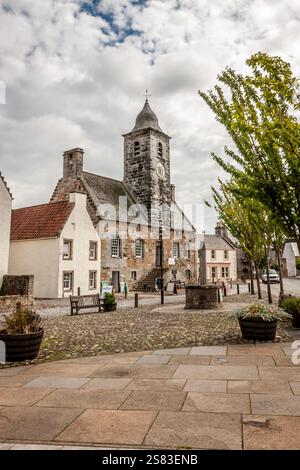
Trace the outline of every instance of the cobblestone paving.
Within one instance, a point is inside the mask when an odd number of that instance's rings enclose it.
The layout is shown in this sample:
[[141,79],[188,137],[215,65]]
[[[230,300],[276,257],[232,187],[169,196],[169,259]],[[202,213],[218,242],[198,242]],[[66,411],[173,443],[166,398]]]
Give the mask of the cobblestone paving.
[[[120,309],[116,312],[91,314],[82,314],[78,316],[50,316],[43,319],[45,330],[45,335],[42,345],[39,358],[33,362],[39,362],[109,353],[113,353],[206,345],[218,345],[243,343],[240,333],[238,322],[230,316],[231,311],[243,304],[253,301],[253,296],[245,295],[227,297],[224,302],[222,308],[215,311],[207,310],[184,310],[183,304],[167,305],[162,307],[152,306],[144,306],[136,309],[132,308]],[[279,323],[277,333],[280,341],[289,341],[293,339],[289,331],[290,322]]]

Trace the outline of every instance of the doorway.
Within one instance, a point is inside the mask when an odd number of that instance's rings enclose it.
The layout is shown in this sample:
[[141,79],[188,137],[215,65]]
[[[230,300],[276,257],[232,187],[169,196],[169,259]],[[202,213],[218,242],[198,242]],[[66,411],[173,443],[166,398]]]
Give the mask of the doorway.
[[116,293],[119,293],[120,291],[120,272],[118,271],[112,271],[112,284],[114,288]]

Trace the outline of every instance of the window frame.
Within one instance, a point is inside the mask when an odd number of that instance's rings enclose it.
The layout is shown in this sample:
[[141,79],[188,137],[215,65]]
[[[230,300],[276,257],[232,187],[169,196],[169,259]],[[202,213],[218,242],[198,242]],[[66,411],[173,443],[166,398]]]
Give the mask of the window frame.
[[[211,269],[211,276],[212,280],[217,278],[217,270],[216,266],[212,266]],[[214,276],[213,274],[214,272]]]
[[[97,288],[97,271],[95,270],[90,270],[89,273],[89,290],[96,290]],[[91,275],[95,276],[94,277],[93,279],[94,283],[93,286],[91,286]]]
[[[180,246],[179,242],[175,242],[177,241],[173,242],[173,249],[172,251],[174,260],[178,260],[177,261],[180,259]],[[175,252],[175,251],[175,247],[177,247],[177,256]]]
[[[111,258],[121,258],[121,240],[118,236],[114,238],[111,238]],[[113,254],[113,249],[115,249],[116,247],[116,254]],[[114,242],[118,242],[115,244],[114,246]]]
[[[89,260],[92,261],[97,261],[98,257],[98,242],[93,240],[90,240],[89,243]],[[91,246],[94,245],[94,256],[91,256]]]
[[[74,280],[74,271],[63,271],[62,279],[63,281],[63,292],[73,292]],[[70,287],[68,288],[65,287],[65,275],[70,275]]]
[[[72,260],[73,258],[73,239],[63,239],[63,256],[62,254],[63,260]],[[69,250],[69,252],[67,256],[64,255],[66,255],[65,251],[65,247],[68,242]]]
[[224,250],[224,260],[228,260],[229,258],[229,254],[228,250]]
[[189,260],[190,258],[190,243],[187,241],[185,241],[183,247],[183,251],[184,259]]
[[137,272],[136,270],[132,270],[131,272],[130,270],[130,279],[132,282],[136,282],[137,280]]
[[163,159],[163,146],[161,142],[158,142],[158,157],[162,159]]
[[[139,239],[135,240],[135,258],[139,259],[143,259],[144,257],[144,241],[142,239]],[[140,252],[140,254],[137,254],[137,248],[139,248]]]
[[140,143],[139,141],[134,141],[134,156],[136,157],[140,156],[141,152],[141,148]]
[[212,249],[211,252],[211,258],[212,260],[216,260],[216,250]]

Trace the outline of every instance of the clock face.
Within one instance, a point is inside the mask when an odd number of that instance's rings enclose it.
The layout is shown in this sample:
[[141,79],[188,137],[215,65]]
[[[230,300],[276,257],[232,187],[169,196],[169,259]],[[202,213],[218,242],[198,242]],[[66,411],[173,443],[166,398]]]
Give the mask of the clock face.
[[163,179],[165,176],[165,169],[163,165],[164,164],[158,163],[156,171],[157,171],[157,174],[160,179]]

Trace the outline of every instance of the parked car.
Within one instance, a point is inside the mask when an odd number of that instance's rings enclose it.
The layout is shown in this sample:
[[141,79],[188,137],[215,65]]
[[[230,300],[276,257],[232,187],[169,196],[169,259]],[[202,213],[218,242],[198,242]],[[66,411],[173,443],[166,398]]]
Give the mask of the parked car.
[[[279,283],[280,281],[279,275],[277,271],[274,269],[270,269],[269,271],[270,283]],[[263,270],[261,278],[263,283],[267,283],[267,271],[265,270]]]

